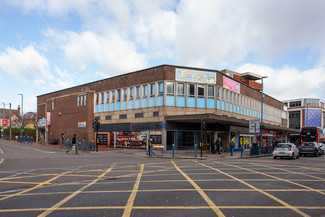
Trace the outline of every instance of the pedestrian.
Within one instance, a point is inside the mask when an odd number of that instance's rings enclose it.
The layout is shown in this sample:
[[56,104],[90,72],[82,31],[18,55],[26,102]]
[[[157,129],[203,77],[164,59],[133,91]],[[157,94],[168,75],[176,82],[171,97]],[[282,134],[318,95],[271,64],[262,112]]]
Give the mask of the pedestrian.
[[76,135],[75,133],[72,139],[72,144],[71,148],[66,151],[66,154],[69,153],[70,150],[76,150]]
[[220,137],[219,138],[219,144],[220,148],[219,149],[219,154],[220,152],[225,153],[225,152],[223,148],[223,143]]
[[230,151],[232,157],[233,155],[233,150],[235,145],[233,137],[230,142]]
[[222,147],[222,141],[220,137],[219,137],[216,142],[216,149],[215,153],[217,150],[218,154],[220,154],[220,150],[221,148],[219,147]]

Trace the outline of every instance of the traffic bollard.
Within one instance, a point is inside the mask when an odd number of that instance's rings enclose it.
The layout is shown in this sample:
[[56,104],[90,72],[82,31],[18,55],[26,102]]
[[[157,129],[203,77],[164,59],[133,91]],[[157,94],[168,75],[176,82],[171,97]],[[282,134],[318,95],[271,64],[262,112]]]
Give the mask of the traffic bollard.
[[30,142],[32,145],[33,143],[33,137],[31,137]]
[[83,140],[83,152],[85,149],[85,140]]
[[172,157],[174,157],[174,143],[172,146]]
[[92,139],[92,153],[94,149],[94,141]]
[[195,160],[197,157],[197,144],[195,144]]

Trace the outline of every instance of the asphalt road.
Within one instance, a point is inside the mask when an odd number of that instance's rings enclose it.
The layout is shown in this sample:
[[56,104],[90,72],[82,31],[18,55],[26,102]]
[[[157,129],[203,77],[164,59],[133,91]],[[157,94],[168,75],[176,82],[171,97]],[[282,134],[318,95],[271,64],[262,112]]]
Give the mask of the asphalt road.
[[210,155],[206,160],[184,159],[150,158],[146,157],[143,151],[133,150],[122,150],[98,152],[81,152],[77,155],[72,153],[66,154],[65,150],[6,142],[0,140],[0,216],[123,216],[191,216],[254,216],[325,216],[325,156],[319,157],[302,157],[294,160],[282,159],[275,160],[271,157],[247,159],[222,158]]

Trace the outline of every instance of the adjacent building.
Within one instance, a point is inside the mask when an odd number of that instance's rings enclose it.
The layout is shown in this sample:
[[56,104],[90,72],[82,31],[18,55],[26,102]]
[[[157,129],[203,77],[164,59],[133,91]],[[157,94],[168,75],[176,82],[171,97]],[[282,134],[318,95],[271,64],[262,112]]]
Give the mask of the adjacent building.
[[[199,145],[202,135],[204,148],[209,149],[211,144],[219,137],[223,140],[224,145],[227,146],[231,138],[235,138],[236,148],[240,147],[249,148],[260,134],[249,131],[249,120],[259,120],[261,116],[261,83],[255,82],[263,77],[253,73],[246,73],[242,74],[228,70],[222,71],[198,68],[168,65],[162,65],[93,82],[46,94],[37,97],[38,132],[39,137],[44,137],[47,142],[62,138],[71,139],[74,133],[79,141],[85,140],[87,142],[95,140],[95,133],[92,125],[94,118],[100,122],[97,139],[101,145],[110,147],[139,148],[144,148],[146,141],[151,140],[154,145],[161,145],[170,150],[174,144],[175,149],[194,149],[195,144]],[[271,145],[275,140],[286,141],[288,133],[298,131],[288,128],[287,106],[282,102],[264,94],[263,103],[263,145]],[[202,122],[205,126],[202,134]]]

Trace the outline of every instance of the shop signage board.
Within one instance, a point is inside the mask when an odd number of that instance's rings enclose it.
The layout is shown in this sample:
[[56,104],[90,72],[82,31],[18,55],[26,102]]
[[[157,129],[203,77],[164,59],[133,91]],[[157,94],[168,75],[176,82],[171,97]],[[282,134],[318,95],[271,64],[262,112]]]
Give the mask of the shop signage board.
[[233,91],[240,94],[240,83],[236,82],[233,80],[225,76],[223,78],[223,87]]
[[216,84],[216,73],[212,72],[199,71],[195,70],[181,69],[176,69],[175,75],[175,79],[178,81],[183,81],[197,83]]
[[8,126],[8,120],[6,119],[2,119],[2,126]]
[[249,120],[249,133],[260,133],[260,120]]

